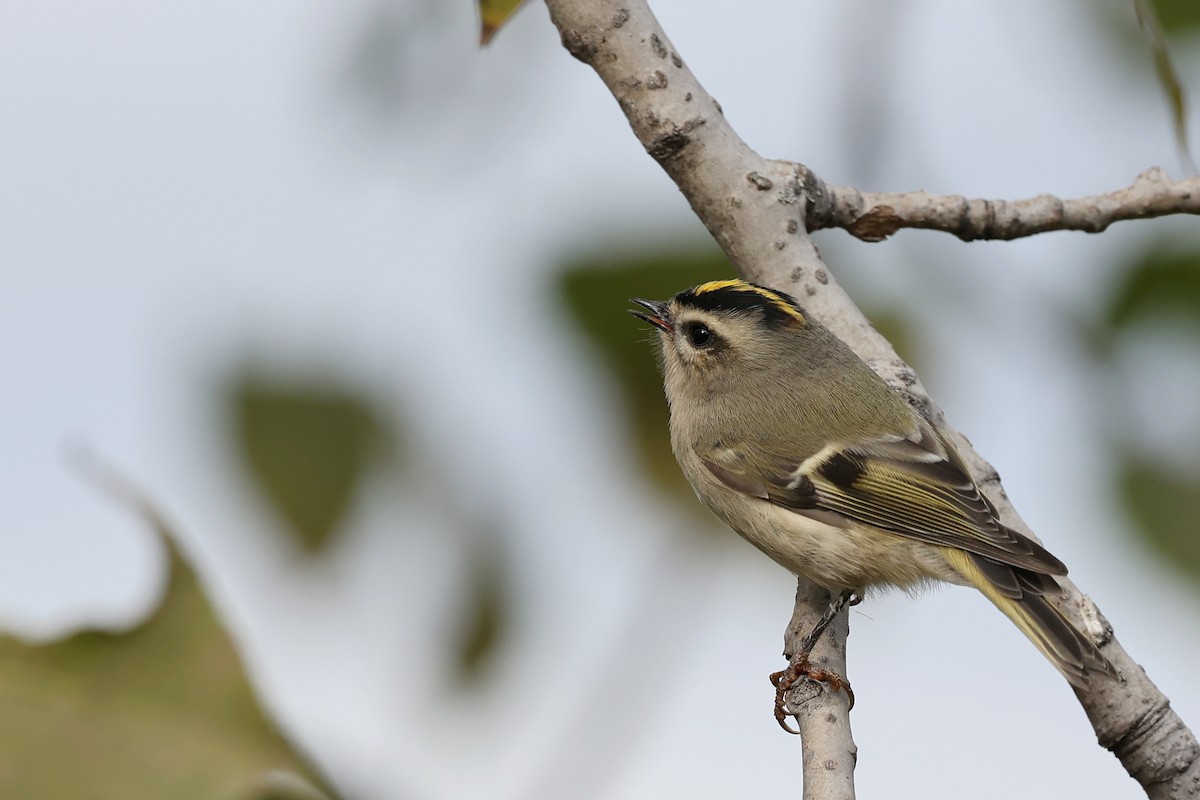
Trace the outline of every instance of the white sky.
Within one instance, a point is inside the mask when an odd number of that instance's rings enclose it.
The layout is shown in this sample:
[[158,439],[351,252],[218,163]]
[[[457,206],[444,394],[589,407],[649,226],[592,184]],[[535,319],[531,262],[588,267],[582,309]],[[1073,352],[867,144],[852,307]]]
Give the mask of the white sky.
[[[670,542],[687,523],[630,471],[615,390],[578,338],[566,336],[552,287],[561,258],[588,247],[626,251],[659,237],[703,235],[675,189],[641,150],[595,75],[564,53],[541,5],[533,3],[485,52],[476,51],[470,2],[394,6],[404,49],[396,56],[395,115],[374,116],[348,87],[348,65],[364,26],[394,7],[384,4],[54,2],[0,5],[0,443],[0,626],[31,637],[53,636],[85,623],[129,624],[145,612],[161,581],[161,553],[143,529],[68,472],[63,449],[86,442],[155,496],[184,531],[271,707],[345,788],[374,797],[716,797],[798,794],[799,742],[775,728],[765,674],[777,668],[793,580],[745,545],[679,556]],[[1087,4],[911,2],[742,2],[733,10],[665,0],[654,5],[675,46],[760,153],[804,159],[830,182],[1001,197],[1102,192],[1125,184],[1148,165],[1177,166],[1162,100],[1153,82],[1117,58]],[[1092,310],[1122,257],[1146,240],[1196,228],[1190,220],[1121,226],[1098,238],[1064,233],[1013,244],[964,245],[947,236],[907,234],[871,247],[828,233],[819,242],[833,269],[862,297],[907,303],[929,363],[923,377],[952,420],[999,469],[1019,510],[1094,599],[1185,720],[1200,721],[1198,594],[1126,535],[1111,498],[1089,375],[1059,310]],[[1067,685],[983,598],[953,588],[918,599],[879,597],[854,613],[850,646],[860,795],[1007,798],[1018,794],[1135,797],[1141,793],[1095,740]],[[298,373],[316,366],[383,397],[431,472],[452,475],[464,506],[514,529],[518,625],[490,686],[474,698],[447,694],[442,656],[458,570],[451,518],[421,489],[387,473],[368,486],[345,539],[324,566],[296,565],[271,515],[243,483],[220,439],[221,409],[212,385],[246,352]],[[1187,417],[1199,378],[1193,373],[1138,401]],[[610,676],[614,647],[632,659]]]

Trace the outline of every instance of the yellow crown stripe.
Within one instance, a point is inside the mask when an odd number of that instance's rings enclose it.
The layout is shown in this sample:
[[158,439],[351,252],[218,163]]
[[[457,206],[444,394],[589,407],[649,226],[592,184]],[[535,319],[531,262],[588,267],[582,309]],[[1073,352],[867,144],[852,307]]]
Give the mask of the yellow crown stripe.
[[805,323],[805,318],[793,305],[778,294],[770,290],[739,279],[729,279],[727,280],[711,281],[698,286],[693,290],[696,295],[725,290],[753,293],[759,295],[779,310],[789,315],[801,323]]
[[741,279],[729,279],[725,280],[711,281],[698,286],[694,289],[694,293],[698,295],[725,289],[733,289],[739,291],[746,291],[755,288]]

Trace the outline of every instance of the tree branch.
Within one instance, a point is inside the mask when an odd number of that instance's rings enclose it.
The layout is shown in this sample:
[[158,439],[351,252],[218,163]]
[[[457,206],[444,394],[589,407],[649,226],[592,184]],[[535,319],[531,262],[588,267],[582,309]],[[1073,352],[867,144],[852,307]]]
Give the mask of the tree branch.
[[963,240],[1011,240],[1050,231],[1073,230],[1099,234],[1115,221],[1152,218],[1175,214],[1200,214],[1200,176],[1173,181],[1161,168],[1153,167],[1140,174],[1130,186],[1110,193],[1066,200],[1047,194],[1017,201],[969,199],[959,195],[942,196],[920,191],[904,193],[862,192],[852,187],[828,186],[812,175],[809,180],[814,189],[806,218],[810,231],[828,228],[842,228],[855,237],[868,242],[880,242],[902,228],[930,229],[951,233]]
[[[1032,536],[1006,498],[995,470],[975,452],[967,440],[948,426],[918,379],[833,280],[807,234],[805,214],[820,207],[829,189],[810,171],[800,165],[762,158],[740,139],[671,44],[644,0],[545,0],[567,50],[594,69],[617,100],[638,139],[672,179],[739,272],[748,279],[787,291],[801,300],[807,311],[841,337],[857,354],[951,437],[977,482],[998,509],[1005,524]],[[1124,677],[1123,681],[1095,680],[1091,689],[1076,692],[1101,741],[1153,798],[1193,796],[1200,781],[1200,746],[1161,693],[1113,637],[1111,628],[1094,604],[1065,579],[1061,608],[1098,643]],[[846,709],[843,695],[824,692],[808,703],[794,691],[788,700],[803,734],[805,798],[853,798],[854,747],[846,713],[827,714],[828,708]],[[826,593],[800,585],[791,630],[815,623],[829,601]],[[846,629],[843,619],[832,630],[830,659],[844,652]],[[1157,181],[1153,173],[1130,189]]]
[[[803,799],[808,800],[854,800],[854,769],[857,759],[857,748],[851,735],[847,694],[843,692],[830,692],[821,685],[808,681],[799,681],[786,696],[790,710],[794,710],[802,745]],[[802,640],[813,628],[833,598],[828,591],[798,580],[794,611],[785,632],[784,658],[789,660]],[[811,663],[843,676],[847,675],[846,644],[848,633],[848,614],[844,612],[837,616],[812,651]]]

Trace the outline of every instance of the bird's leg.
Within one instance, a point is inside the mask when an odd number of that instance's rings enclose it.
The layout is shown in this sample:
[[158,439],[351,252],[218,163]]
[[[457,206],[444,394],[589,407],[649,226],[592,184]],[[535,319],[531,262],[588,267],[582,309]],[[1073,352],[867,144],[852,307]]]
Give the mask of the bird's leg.
[[800,734],[787,723],[785,693],[802,677],[827,684],[834,691],[845,689],[851,709],[854,704],[854,694],[847,680],[834,672],[817,668],[810,664],[809,655],[822,635],[837,615],[848,605],[856,605],[862,598],[850,590],[845,590],[833,600],[813,629],[802,641],[797,651],[791,655],[787,669],[770,674],[771,683],[776,689],[774,716],[782,728],[789,733]]

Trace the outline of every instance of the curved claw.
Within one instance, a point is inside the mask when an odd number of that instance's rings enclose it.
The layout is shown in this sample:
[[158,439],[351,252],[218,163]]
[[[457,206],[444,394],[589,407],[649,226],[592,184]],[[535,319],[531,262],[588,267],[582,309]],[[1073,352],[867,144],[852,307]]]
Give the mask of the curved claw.
[[827,685],[833,691],[844,690],[848,696],[848,711],[854,707],[855,697],[852,688],[846,679],[834,672],[814,667],[809,661],[807,654],[801,654],[790,662],[785,670],[772,673],[769,678],[776,691],[774,707],[774,718],[786,732],[799,735],[800,731],[791,727],[788,721],[787,705],[784,694],[790,690],[801,677]]
[[799,735],[800,731],[791,727],[784,697],[784,693],[794,684],[798,676],[794,676],[789,679],[787,674],[789,670],[784,670],[771,673],[769,678],[776,691],[774,706],[774,716],[777,722],[784,731],[790,734]]

